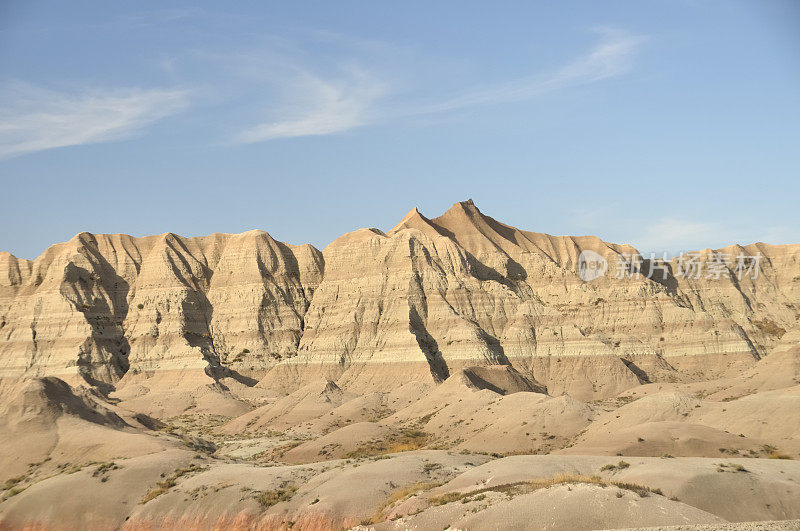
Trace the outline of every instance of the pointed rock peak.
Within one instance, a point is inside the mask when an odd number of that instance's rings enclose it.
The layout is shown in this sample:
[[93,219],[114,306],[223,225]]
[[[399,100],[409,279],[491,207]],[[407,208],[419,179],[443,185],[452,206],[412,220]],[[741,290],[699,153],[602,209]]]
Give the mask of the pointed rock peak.
[[451,235],[455,240],[475,256],[481,256],[485,253],[492,253],[498,250],[508,253],[519,251],[518,229],[499,222],[493,218],[482,213],[474,203],[472,199],[456,203],[444,214],[430,221]]
[[479,211],[478,207],[474,204],[474,202],[471,198],[467,200],[459,202],[453,205],[453,207],[455,207],[459,206],[464,209],[466,210],[479,212]]
[[450,236],[448,232],[444,230],[429,219],[419,212],[419,210],[415,207],[393,228],[386,234],[390,237],[404,229],[415,229],[420,231],[430,237]]
[[67,242],[69,243],[85,244],[83,245],[94,243],[96,240],[95,235],[86,231],[78,233]]
[[441,218],[459,216],[457,217],[462,217],[465,215],[469,217],[484,216],[475,204],[471,198],[465,201],[458,202],[452,205],[450,209],[441,216]]
[[386,233],[390,235],[406,228],[421,228],[420,225],[428,225],[431,221],[420,213],[417,207],[413,207],[391,230]]
[[418,215],[423,215],[419,212],[418,207],[415,206],[408,212],[404,218],[404,219]]
[[415,206],[406,214],[398,224],[399,225],[411,219],[418,217],[424,217],[419,211],[417,207]]
[[472,225],[478,220],[484,220],[485,217],[474,203],[471,198],[466,201],[458,202],[454,204],[443,214],[437,218],[434,218],[432,221],[437,224],[441,222],[448,223],[466,223]]

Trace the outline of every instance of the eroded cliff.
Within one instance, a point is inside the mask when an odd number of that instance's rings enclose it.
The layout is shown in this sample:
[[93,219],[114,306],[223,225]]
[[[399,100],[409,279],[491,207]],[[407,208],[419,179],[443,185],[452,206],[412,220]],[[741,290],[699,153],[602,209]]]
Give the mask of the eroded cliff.
[[[647,381],[711,378],[741,372],[767,354],[800,317],[800,245],[773,246],[760,244],[697,253],[700,263],[717,262],[717,275],[685,275],[681,257],[662,264],[643,259],[633,247],[602,242],[599,238],[554,236],[518,230],[484,215],[471,201],[457,203],[442,216],[430,220],[414,209],[391,230],[363,229],[341,236],[321,252],[309,245],[291,247],[260,231],[186,239],[172,234],[140,238],[82,233],[66,243],[54,245],[33,262],[0,253],[0,374],[4,377],[57,375],[108,388],[167,374],[176,382],[188,374],[202,382],[232,376],[244,383],[289,390],[321,374],[353,389],[391,387],[414,379],[438,382],[464,366],[510,364],[528,377],[547,386],[549,394],[570,394],[584,399],[607,396]],[[609,265],[605,275],[587,282],[578,274],[582,252],[593,252]],[[759,256],[758,274],[737,272],[737,256]],[[620,275],[618,264],[633,259],[632,274]]]

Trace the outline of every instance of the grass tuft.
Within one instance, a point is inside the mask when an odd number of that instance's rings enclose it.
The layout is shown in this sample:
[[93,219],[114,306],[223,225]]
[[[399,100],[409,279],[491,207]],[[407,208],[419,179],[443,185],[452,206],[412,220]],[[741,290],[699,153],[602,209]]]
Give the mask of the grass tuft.
[[177,484],[177,479],[190,473],[203,471],[207,469],[207,467],[202,467],[194,464],[187,467],[175,470],[171,475],[160,482],[142,498],[139,503],[144,504],[167,492]]
[[662,490],[631,483],[605,480],[598,476],[594,475],[559,474],[551,478],[543,478],[530,481],[505,484],[484,488],[464,493],[453,492],[430,498],[431,505],[442,505],[487,492],[499,492],[512,496],[526,493],[563,484],[590,484],[605,487],[613,486],[636,493],[641,497],[646,497],[652,494],[662,495]]
[[407,429],[402,431],[399,435],[390,437],[384,440],[376,441],[370,441],[347,453],[344,458],[351,459],[403,452],[417,450],[425,446],[429,440],[429,436],[426,432],[416,429]]
[[622,470],[630,467],[630,464],[626,462],[621,460],[616,465],[612,464],[607,464],[601,467],[600,471],[607,471]]
[[5,490],[9,490],[13,488],[13,487],[25,479],[25,476],[19,476],[17,477],[13,477],[6,480],[3,485],[2,489]]
[[365,520],[366,524],[362,523],[362,525],[371,525],[383,520],[383,513],[387,508],[392,506],[398,502],[411,497],[419,492],[429,490],[441,486],[442,483],[420,482],[395,490],[390,497],[386,499],[371,518]]
[[282,489],[261,491],[260,493],[256,495],[256,499],[263,508],[268,508],[280,502],[290,500],[298,488],[294,486],[290,486]]

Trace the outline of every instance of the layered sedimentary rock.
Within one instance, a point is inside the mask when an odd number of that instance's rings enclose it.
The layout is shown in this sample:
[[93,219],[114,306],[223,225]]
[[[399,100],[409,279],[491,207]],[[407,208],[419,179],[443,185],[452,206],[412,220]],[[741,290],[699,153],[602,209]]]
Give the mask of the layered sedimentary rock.
[[[310,246],[288,246],[259,231],[187,239],[171,234],[141,238],[83,233],[66,243],[55,245],[34,261],[20,260],[6,253],[0,254],[0,374],[4,377],[58,375],[108,387],[165,373],[193,371],[209,381],[227,376],[264,377],[260,385],[290,389],[324,375],[346,388],[392,387],[413,379],[440,382],[455,370],[478,365],[512,365],[524,376],[547,386],[549,394],[570,394],[583,398],[608,396],[645,381],[707,378],[744,370],[771,350],[800,317],[800,247],[757,244],[698,253],[694,258],[708,268],[697,275],[685,275],[686,256],[663,262],[648,260],[630,246],[611,244],[594,237],[562,237],[518,230],[482,214],[471,201],[456,204],[442,216],[430,220],[414,209],[391,230],[363,229],[341,236],[321,252]],[[581,255],[606,264],[605,274],[586,281]],[[738,256],[759,256],[758,275],[739,269]]]
[[246,372],[252,366],[268,367],[284,356],[295,352],[303,326],[303,317],[325,266],[320,252],[310,246],[293,247],[276,241],[265,232],[253,231],[239,235],[217,234],[202,238],[182,238],[173,234],[138,238],[122,235],[92,235],[84,232],[66,243],[53,246],[35,261],[19,260],[4,252],[0,259],[0,374],[5,377],[55,375],[101,385],[113,385],[126,376],[172,370],[183,371],[199,370],[213,377],[229,373],[229,368]]
[[[753,245],[699,253],[699,261],[706,265],[711,255],[725,258],[725,272],[693,279],[681,274],[684,259],[651,263],[630,246],[610,244],[593,237],[559,237],[521,231],[483,215],[471,201],[456,204],[442,216],[430,220],[414,209],[388,233],[366,228],[343,236],[325,248],[326,273],[308,312],[306,330],[300,342],[299,355],[286,364],[303,368],[277,367],[266,381],[272,386],[295,373],[324,372],[330,377],[364,386],[385,385],[392,364],[409,379],[428,371],[438,381],[456,368],[476,364],[513,364],[522,372],[547,385],[552,394],[570,393],[583,398],[608,395],[648,380],[712,377],[743,370],[768,352],[780,337],[798,318],[800,246]],[[606,274],[587,283],[578,275],[582,252],[594,253],[609,265]],[[758,275],[737,277],[735,259],[739,254],[762,255]],[[630,261],[636,265],[620,273],[618,264]]]

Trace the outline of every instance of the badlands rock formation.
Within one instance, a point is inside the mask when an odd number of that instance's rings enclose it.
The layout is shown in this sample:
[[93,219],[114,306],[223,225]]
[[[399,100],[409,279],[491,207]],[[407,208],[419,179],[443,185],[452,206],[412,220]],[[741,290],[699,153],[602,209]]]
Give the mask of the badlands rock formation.
[[[764,529],[800,527],[800,245],[752,245],[700,251],[664,262],[594,237],[562,237],[518,230],[487,217],[469,200],[430,220],[414,209],[391,230],[361,229],[342,236],[323,249],[283,244],[261,231],[190,238],[169,234],[140,238],[82,233],[31,261],[0,254],[0,529],[294,529],[579,529],[679,525],[725,526],[758,520]],[[586,278],[581,255],[608,266],[604,275]],[[758,275],[747,269],[739,257],[759,256]],[[707,269],[696,275],[686,264],[699,262]]]
[[2,377],[53,375],[72,381],[113,387],[125,376],[150,375],[167,371],[180,375],[199,369],[212,378],[227,372],[225,368],[268,367],[283,357],[294,355],[302,332],[305,313],[324,272],[322,253],[308,245],[294,247],[276,241],[263,231],[252,231],[238,235],[218,234],[202,238],[182,238],[173,234],[138,238],[122,235],[79,234],[67,243],[54,245],[35,261],[20,260],[7,253],[0,254],[0,368]]
[[[430,220],[414,209],[389,232],[365,228],[340,237],[321,252],[308,245],[288,246],[259,231],[187,239],[171,234],[141,238],[81,233],[67,243],[54,245],[33,262],[0,253],[0,376],[8,377],[52,375],[109,389],[169,375],[172,387],[182,381],[207,382],[232,373],[248,384],[263,378],[261,387],[289,390],[320,376],[336,380],[339,386],[359,391],[401,385],[411,379],[440,382],[463,366],[508,364],[555,395],[566,393],[581,399],[604,397],[652,380],[684,381],[736,374],[767,355],[800,316],[800,246],[749,245],[699,253],[703,263],[725,256],[721,278],[680,278],[677,258],[646,279],[652,264],[646,258],[633,278],[615,279],[615,264],[639,255],[633,247],[606,243],[595,237],[558,237],[518,230],[488,217],[470,201],[457,203],[442,216]],[[610,264],[606,276],[585,283],[578,274],[580,252],[593,250]],[[734,260],[739,254],[762,255],[758,277],[736,278]]]

